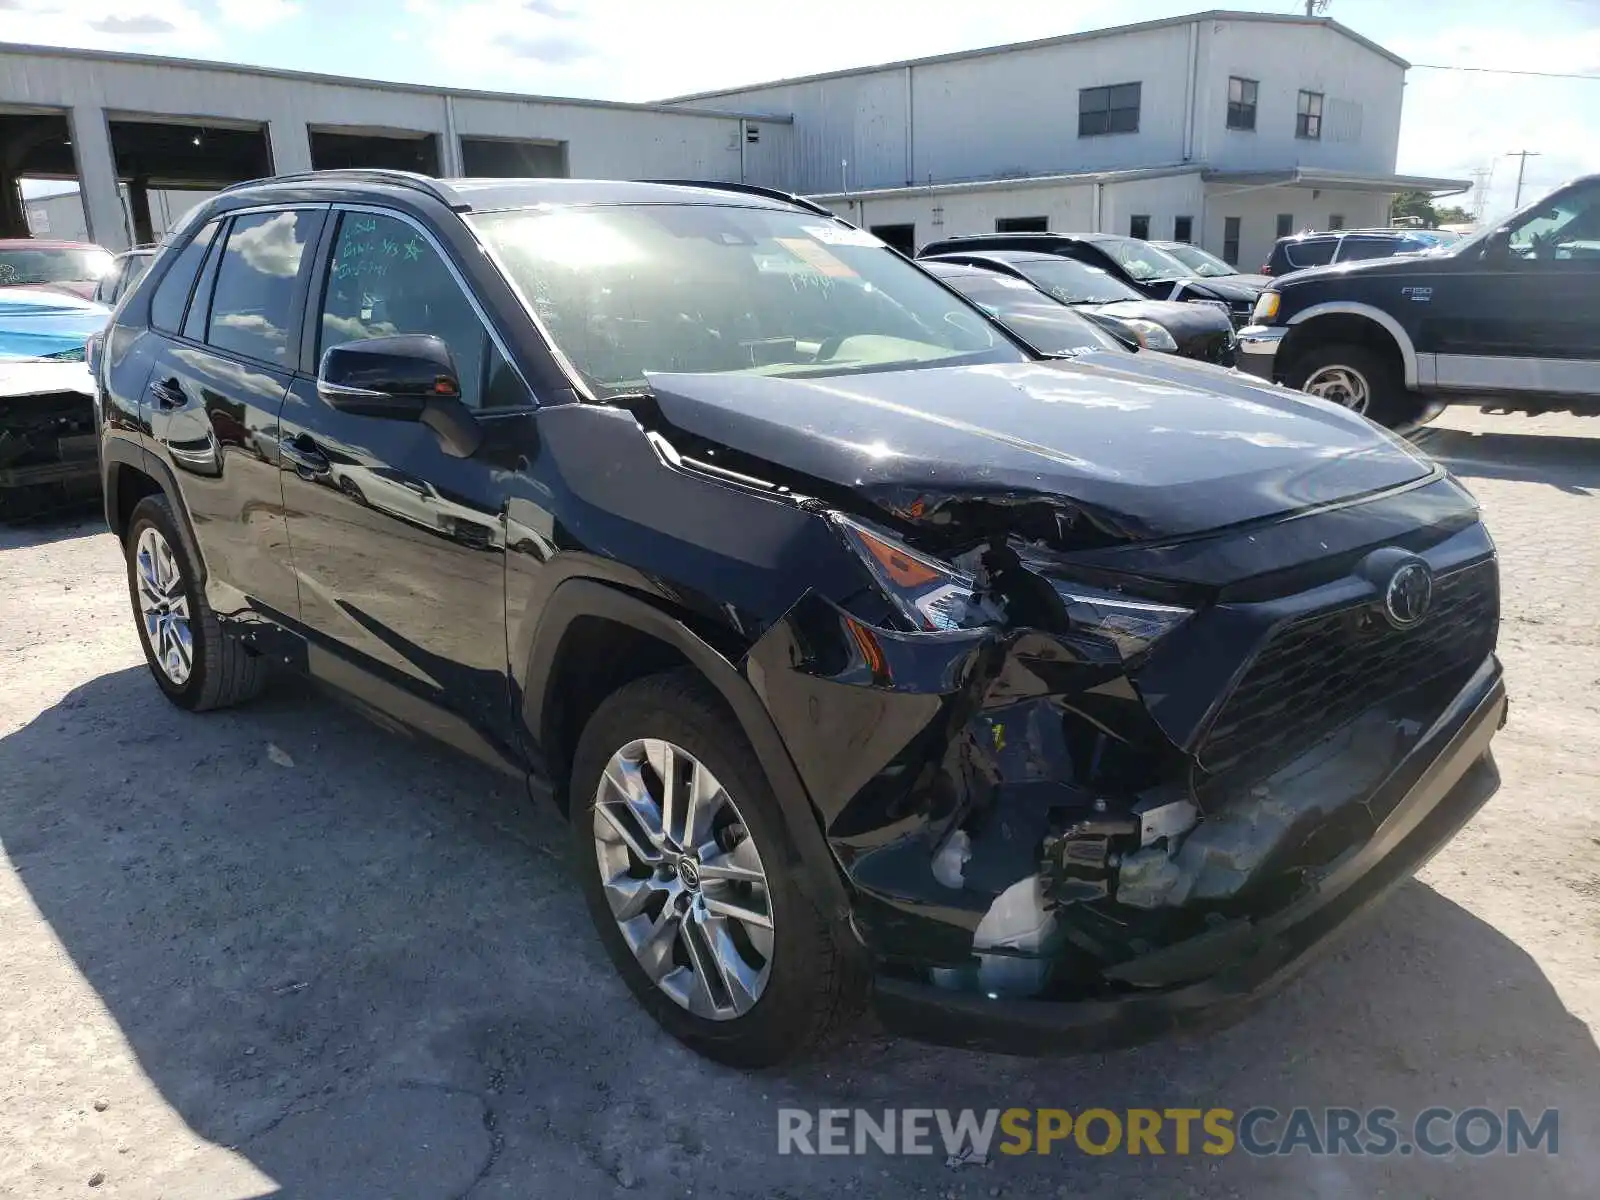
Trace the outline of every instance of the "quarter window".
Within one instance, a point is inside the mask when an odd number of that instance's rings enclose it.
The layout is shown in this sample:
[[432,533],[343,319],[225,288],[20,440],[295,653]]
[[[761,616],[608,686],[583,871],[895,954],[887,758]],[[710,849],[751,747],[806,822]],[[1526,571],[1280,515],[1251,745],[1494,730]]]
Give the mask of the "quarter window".
[[1139,127],[1142,84],[1137,82],[1080,90],[1079,137],[1138,132]]
[[180,252],[157,287],[151,301],[150,322],[155,328],[169,332],[176,332],[180,329],[199,268],[217,230],[219,222],[213,221],[202,228]]
[[1228,85],[1228,99],[1226,125],[1229,130],[1255,131],[1259,83],[1255,80],[1239,77],[1230,77]]
[[1320,93],[1302,90],[1298,93],[1296,127],[1296,137],[1301,139],[1320,140],[1324,95]]
[[1335,251],[1339,243],[1338,238],[1309,238],[1301,241],[1286,243],[1284,247],[1284,254],[1289,264],[1293,267],[1298,268],[1328,264],[1333,260]]
[[460,382],[463,402],[472,408],[505,406],[526,402],[513,373],[493,345],[486,328],[438,252],[416,228],[396,217],[347,211],[341,218],[320,312],[318,355],[337,344],[403,334],[432,334],[442,339],[452,355]]
[[304,210],[246,214],[234,220],[217,268],[206,341],[217,349],[284,366],[294,359],[289,337],[293,326],[295,286],[308,243],[320,221],[320,213]]

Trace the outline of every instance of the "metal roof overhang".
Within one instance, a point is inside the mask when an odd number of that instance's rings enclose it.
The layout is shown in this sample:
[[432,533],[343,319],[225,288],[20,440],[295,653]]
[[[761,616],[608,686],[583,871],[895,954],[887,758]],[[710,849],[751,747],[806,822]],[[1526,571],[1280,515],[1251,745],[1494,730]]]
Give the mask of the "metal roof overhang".
[[1388,193],[1419,191],[1445,196],[1466,192],[1473,186],[1470,180],[1402,175],[1371,175],[1299,167],[1273,171],[1233,171],[1207,170],[1202,172],[1202,179],[1206,184],[1235,185],[1244,188],[1279,186],[1365,192]]

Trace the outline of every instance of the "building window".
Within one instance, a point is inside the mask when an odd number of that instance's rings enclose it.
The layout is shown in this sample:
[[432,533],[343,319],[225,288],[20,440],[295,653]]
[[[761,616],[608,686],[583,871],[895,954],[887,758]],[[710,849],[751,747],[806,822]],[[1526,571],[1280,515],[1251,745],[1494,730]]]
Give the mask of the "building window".
[[1228,100],[1226,124],[1228,129],[1250,131],[1255,130],[1259,81],[1238,77],[1230,77],[1228,87]]
[[1174,218],[1173,237],[1175,241],[1191,243],[1193,239],[1193,216],[1178,216]]
[[1223,258],[1231,265],[1237,265],[1240,257],[1241,223],[1241,217],[1226,217],[1224,224]]
[[1150,215],[1131,215],[1129,233],[1132,238],[1143,240],[1148,240],[1150,232]]
[[1344,229],[1345,225],[1345,217],[1341,214],[1331,214],[1328,223],[1328,227],[1330,231],[1336,231]]
[[1296,131],[1296,137],[1301,139],[1320,140],[1324,94],[1302,90],[1298,93]]
[[1080,90],[1079,137],[1138,132],[1139,127],[1142,84],[1135,82]]
[[1048,231],[1048,218],[1044,216],[1027,216],[1022,217],[998,218],[995,223],[995,232],[1000,233],[1040,233]]
[[870,227],[870,232],[888,245],[908,256],[914,256],[916,251],[914,223],[875,225]]
[[1288,237],[1293,233],[1293,214],[1279,213],[1276,219],[1276,238]]

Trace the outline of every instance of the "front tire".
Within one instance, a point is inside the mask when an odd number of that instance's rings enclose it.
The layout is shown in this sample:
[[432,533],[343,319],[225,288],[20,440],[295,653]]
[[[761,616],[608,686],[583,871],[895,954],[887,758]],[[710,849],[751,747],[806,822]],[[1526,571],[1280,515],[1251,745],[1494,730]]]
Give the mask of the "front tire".
[[763,1068],[802,1054],[827,1038],[856,1011],[865,989],[822,917],[791,879],[780,810],[758,760],[720,697],[697,672],[685,670],[644,678],[621,688],[599,705],[579,740],[571,780],[570,820],[577,867],[593,922],[613,963],[638,1001],[665,1030],[705,1057],[739,1068]]
[[1421,418],[1425,405],[1422,399],[1406,389],[1398,364],[1389,356],[1372,347],[1357,343],[1336,343],[1312,348],[1295,358],[1284,380],[1289,386],[1349,408],[1384,426],[1392,428],[1413,423]]
[[148,665],[158,686],[172,703],[193,712],[235,705],[256,695],[265,683],[268,664],[236,639],[225,634],[207,599],[167,497],[155,494],[140,501],[131,514],[125,544],[131,604]]

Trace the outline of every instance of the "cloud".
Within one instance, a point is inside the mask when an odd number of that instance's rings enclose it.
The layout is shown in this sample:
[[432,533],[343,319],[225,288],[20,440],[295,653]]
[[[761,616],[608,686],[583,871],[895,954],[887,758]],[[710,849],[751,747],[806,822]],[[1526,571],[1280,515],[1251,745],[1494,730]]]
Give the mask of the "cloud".
[[582,39],[558,34],[527,36],[503,31],[494,40],[494,44],[516,56],[555,65],[563,65],[577,62],[594,55],[594,47]]
[[298,17],[303,9],[299,0],[215,0],[218,14],[225,24],[252,31],[258,31]]
[[523,0],[523,8],[528,12],[554,19],[563,21],[575,19],[578,15],[576,11],[551,0]]
[[115,35],[126,35],[163,34],[175,32],[178,26],[164,17],[151,14],[128,17],[112,16],[88,22],[89,28],[97,31]]
[[153,49],[170,52],[193,52],[215,47],[215,32],[188,0],[0,0],[0,9],[6,13],[3,29],[6,40],[35,44],[119,50]]

